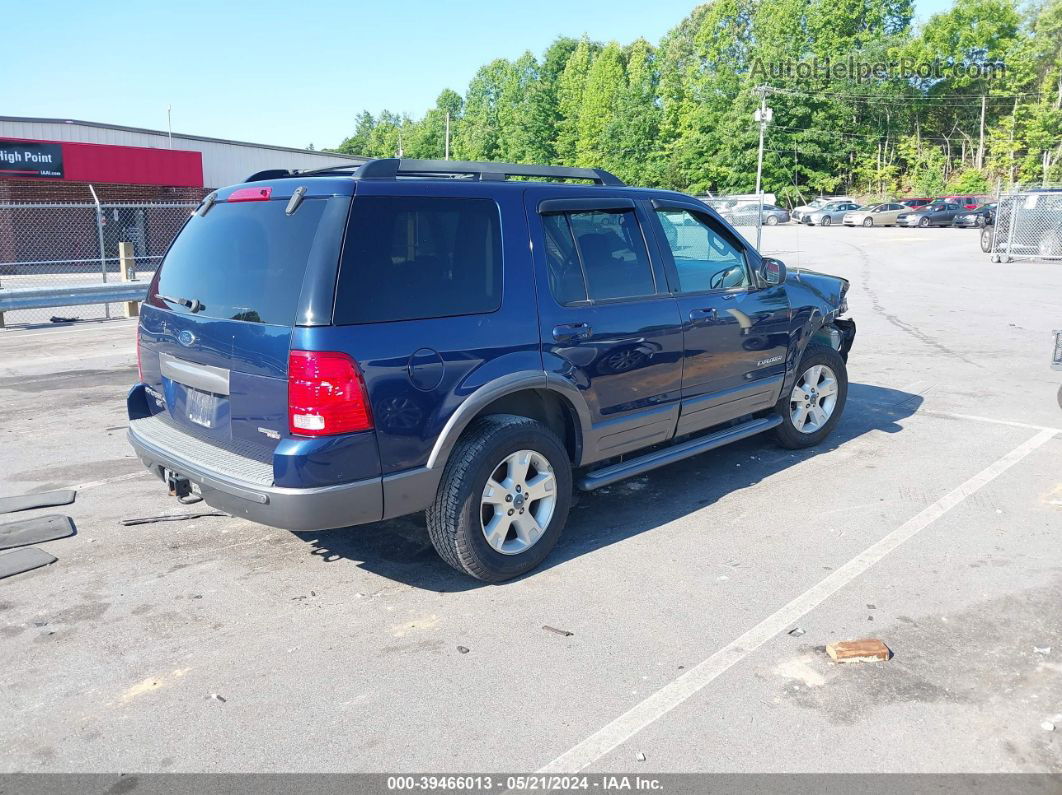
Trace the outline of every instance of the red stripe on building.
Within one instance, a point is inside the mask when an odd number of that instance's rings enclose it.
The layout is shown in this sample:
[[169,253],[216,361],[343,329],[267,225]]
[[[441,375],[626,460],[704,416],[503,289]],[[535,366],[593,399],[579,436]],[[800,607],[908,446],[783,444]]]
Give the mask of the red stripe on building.
[[63,181],[182,187],[203,187],[202,154],[197,151],[178,150],[85,143],[8,138],[7,140],[20,140],[31,143],[61,144],[63,153]]

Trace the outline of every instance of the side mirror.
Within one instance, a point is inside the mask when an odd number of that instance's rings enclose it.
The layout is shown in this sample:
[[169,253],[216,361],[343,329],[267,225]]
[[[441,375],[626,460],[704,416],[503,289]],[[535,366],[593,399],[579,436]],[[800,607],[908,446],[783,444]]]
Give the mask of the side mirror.
[[780,260],[769,257],[762,257],[760,267],[760,274],[764,281],[769,286],[776,286],[782,284],[786,279],[786,265]]

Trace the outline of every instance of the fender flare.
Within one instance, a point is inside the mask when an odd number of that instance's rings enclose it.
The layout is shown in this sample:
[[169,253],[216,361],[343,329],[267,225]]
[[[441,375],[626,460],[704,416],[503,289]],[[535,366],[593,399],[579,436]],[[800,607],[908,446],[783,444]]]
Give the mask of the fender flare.
[[506,395],[529,389],[551,391],[566,399],[566,403],[574,409],[574,419],[578,448],[576,458],[580,457],[591,422],[590,412],[585,400],[575,385],[558,375],[539,371],[522,371],[508,374],[481,386],[472,392],[450,416],[438,436],[425,465],[427,469],[443,468],[460,435],[487,405]]

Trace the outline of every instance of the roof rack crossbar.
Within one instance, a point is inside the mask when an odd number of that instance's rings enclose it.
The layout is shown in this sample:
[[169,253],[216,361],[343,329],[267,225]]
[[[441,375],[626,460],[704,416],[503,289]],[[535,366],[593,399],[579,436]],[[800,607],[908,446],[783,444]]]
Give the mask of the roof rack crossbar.
[[511,176],[586,180],[600,185],[625,186],[624,182],[614,175],[601,169],[538,165],[440,160],[425,160],[388,158],[369,161],[360,167],[354,176],[359,179],[377,179],[381,180],[396,179],[400,176],[410,177],[447,175],[464,176],[479,180],[504,180]]

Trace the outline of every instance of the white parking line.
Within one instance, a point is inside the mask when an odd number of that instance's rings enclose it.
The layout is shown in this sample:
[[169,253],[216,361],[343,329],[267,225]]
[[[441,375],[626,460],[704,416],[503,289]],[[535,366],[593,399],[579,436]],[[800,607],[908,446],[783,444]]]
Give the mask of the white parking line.
[[693,696],[725,672],[867,570],[908,540],[1054,437],[1056,430],[1047,429],[1041,431],[926,508],[748,631],[706,659],[540,769],[538,773],[573,773],[584,769]]
[[1042,426],[1023,422],[999,419],[967,414],[932,410],[921,410],[917,413],[934,416],[996,424],[1033,430],[1051,431],[1054,433],[1062,433],[1062,428],[1055,428],[1048,426]]
[[144,470],[89,482],[73,485],[66,488],[79,491],[97,487],[140,477],[149,473],[145,468]]

